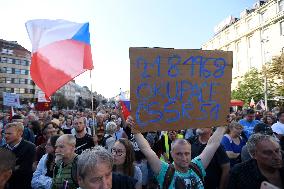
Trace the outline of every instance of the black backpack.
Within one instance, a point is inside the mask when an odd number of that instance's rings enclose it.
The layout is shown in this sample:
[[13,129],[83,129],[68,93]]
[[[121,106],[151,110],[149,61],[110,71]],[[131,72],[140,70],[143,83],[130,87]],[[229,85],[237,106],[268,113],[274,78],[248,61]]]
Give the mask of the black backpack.
[[[163,184],[163,189],[168,189],[171,183],[175,172],[175,168],[173,164],[169,164],[169,166],[166,172]],[[197,165],[191,162],[190,161],[189,168],[190,169],[192,169],[198,176],[201,180],[204,186],[204,176],[203,178],[202,173],[201,171]]]

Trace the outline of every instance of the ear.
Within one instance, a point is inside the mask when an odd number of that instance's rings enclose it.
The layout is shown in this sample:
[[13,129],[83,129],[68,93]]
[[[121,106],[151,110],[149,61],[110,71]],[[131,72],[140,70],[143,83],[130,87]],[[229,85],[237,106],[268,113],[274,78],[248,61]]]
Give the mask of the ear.
[[83,183],[83,178],[78,175],[77,177],[78,179],[78,185],[81,187],[83,187],[84,181]]

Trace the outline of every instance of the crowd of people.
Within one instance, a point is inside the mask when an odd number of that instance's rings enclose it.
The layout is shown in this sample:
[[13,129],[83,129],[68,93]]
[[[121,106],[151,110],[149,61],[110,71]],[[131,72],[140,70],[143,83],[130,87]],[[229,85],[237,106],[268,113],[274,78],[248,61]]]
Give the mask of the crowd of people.
[[256,112],[252,109],[234,112],[228,115],[228,124],[224,126],[212,127],[174,131],[159,131],[143,133],[134,130],[136,122],[131,116],[125,119],[117,108],[100,107],[95,111],[69,111],[65,110],[40,112],[33,110],[17,110],[14,116],[0,112],[0,189],[102,189],[143,189],[170,188],[183,189],[187,188],[198,189],[259,189],[263,185],[272,185],[276,188],[284,188],[284,170],[283,163],[284,137],[284,111],[280,109],[274,111]]

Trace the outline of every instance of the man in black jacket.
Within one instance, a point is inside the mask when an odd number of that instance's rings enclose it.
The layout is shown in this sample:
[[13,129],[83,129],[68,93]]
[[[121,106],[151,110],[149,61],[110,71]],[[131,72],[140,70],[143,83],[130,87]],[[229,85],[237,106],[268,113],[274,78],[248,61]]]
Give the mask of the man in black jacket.
[[252,159],[239,164],[232,168],[229,181],[228,189],[237,189],[241,188],[243,189],[260,188],[262,182],[265,181],[269,182],[274,185],[280,188],[284,188],[284,170],[282,156],[279,143],[275,139],[274,137],[268,135],[258,134],[253,134],[249,139],[247,143],[247,147],[249,152],[252,157]]
[[24,127],[22,123],[18,122],[13,122],[15,123],[10,123],[6,125],[5,134],[6,143],[7,143],[5,147],[6,148],[10,150],[15,154],[16,158],[16,166],[13,172],[11,177],[7,183],[7,189],[30,189],[31,187],[31,181],[33,172],[32,170],[32,166],[35,156],[36,149],[35,145],[23,139],[22,138]]

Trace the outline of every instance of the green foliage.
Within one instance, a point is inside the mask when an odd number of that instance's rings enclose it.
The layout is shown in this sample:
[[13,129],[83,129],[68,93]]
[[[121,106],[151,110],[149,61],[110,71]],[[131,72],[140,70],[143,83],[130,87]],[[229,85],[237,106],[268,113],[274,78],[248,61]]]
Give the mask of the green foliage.
[[270,81],[274,83],[274,91],[273,89],[274,96],[284,96],[284,53],[282,53],[282,55],[278,57],[273,58],[272,62],[268,64],[267,64],[266,68],[267,72],[267,77],[268,77]]
[[232,99],[236,99],[241,100],[245,102],[245,105],[249,105],[251,98],[254,98],[255,102],[259,101],[259,100],[264,98],[264,84],[262,75],[257,69],[253,68],[253,69],[245,74],[242,80],[243,81],[239,81],[238,86],[238,88],[232,91]]

